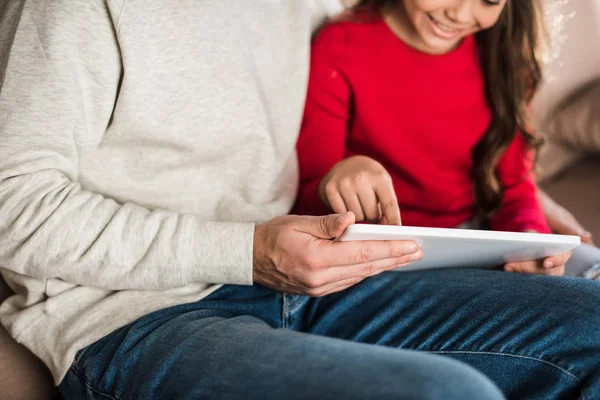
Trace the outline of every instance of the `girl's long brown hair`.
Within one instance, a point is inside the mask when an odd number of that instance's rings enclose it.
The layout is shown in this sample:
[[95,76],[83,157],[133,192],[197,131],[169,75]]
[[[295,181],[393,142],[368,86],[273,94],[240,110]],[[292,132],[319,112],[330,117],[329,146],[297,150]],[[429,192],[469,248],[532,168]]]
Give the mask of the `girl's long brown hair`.
[[[541,140],[534,136],[528,123],[528,106],[541,81],[541,64],[538,52],[544,32],[541,0],[509,0],[498,21],[492,28],[478,32],[476,36],[482,68],[486,84],[486,96],[492,115],[491,124],[482,138],[474,148],[471,155],[473,162],[472,176],[474,183],[477,215],[481,218],[488,217],[501,206],[503,195],[503,188],[496,173],[497,166],[506,149],[518,133],[522,135],[530,149],[535,150],[541,145]],[[361,0],[353,9],[357,11],[372,8],[380,12],[395,6],[399,0]]]

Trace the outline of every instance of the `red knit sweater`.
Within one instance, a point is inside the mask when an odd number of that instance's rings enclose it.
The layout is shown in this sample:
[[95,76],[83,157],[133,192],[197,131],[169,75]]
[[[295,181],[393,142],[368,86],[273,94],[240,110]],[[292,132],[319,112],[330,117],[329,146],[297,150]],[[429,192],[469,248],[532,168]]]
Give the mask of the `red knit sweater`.
[[[355,22],[347,21],[330,24],[322,30],[313,43],[311,67],[306,106],[298,146],[301,181],[299,196],[294,212],[301,214],[323,215],[331,212],[319,199],[317,191],[320,180],[338,162],[352,155],[366,155],[379,161],[391,175],[401,209],[403,224],[413,226],[454,227],[472,218],[474,211],[471,150],[484,134],[491,121],[491,114],[485,96],[483,79],[474,38],[469,36],[452,52],[441,56],[422,53],[401,41],[378,16],[367,21]],[[550,232],[537,200],[536,190],[531,171],[531,156],[518,134],[501,159],[497,172],[504,187],[503,205],[491,220],[492,229],[514,231],[533,229],[540,232]]]

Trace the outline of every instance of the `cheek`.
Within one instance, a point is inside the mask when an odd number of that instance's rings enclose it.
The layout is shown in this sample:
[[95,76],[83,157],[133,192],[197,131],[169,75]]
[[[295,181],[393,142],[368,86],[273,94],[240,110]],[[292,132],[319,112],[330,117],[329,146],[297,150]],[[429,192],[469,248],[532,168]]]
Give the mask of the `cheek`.
[[424,23],[427,22],[424,17],[426,16],[425,12],[422,8],[422,1],[416,0],[404,0],[403,5],[404,9],[409,20],[413,25],[419,29],[424,26]]
[[450,3],[454,2],[456,0],[403,0],[404,4],[411,3],[411,7],[415,12],[422,13],[430,13],[446,9],[450,7]]
[[422,18],[425,14],[433,12],[439,10],[444,9],[448,0],[401,0],[408,15],[414,19],[417,18]]
[[485,12],[481,12],[476,18],[478,24],[482,29],[486,29],[490,28],[495,25],[498,21],[503,11],[495,11],[493,12],[487,11]]

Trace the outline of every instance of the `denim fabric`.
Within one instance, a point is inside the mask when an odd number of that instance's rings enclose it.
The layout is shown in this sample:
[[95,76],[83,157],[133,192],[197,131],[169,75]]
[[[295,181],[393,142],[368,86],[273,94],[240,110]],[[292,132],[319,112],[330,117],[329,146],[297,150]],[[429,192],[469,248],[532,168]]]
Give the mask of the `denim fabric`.
[[116,331],[80,352],[59,388],[67,399],[470,399],[496,399],[502,397],[490,380],[510,399],[600,399],[600,282],[566,277],[529,276],[498,271],[466,269],[445,270],[383,273],[342,292],[319,298],[282,294],[260,286],[225,286],[203,300],[158,311]]

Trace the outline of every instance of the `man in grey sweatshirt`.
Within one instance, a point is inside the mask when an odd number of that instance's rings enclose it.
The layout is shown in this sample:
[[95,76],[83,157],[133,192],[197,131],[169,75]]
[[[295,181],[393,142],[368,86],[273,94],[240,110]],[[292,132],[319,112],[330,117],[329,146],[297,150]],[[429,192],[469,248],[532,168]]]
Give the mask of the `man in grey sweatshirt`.
[[[4,7],[0,87],[0,271],[15,293],[0,306],[0,319],[15,339],[28,347],[48,365],[66,398],[242,398],[246,399],[373,398],[502,398],[498,389],[469,363],[492,379],[507,395],[583,393],[591,399],[600,392],[600,338],[593,334],[600,317],[588,304],[600,298],[598,283],[512,275],[489,271],[468,271],[380,274],[422,256],[413,242],[337,243],[330,241],[354,221],[352,214],[319,218],[287,216],[296,195],[297,169],[294,148],[303,108],[311,31],[325,15],[340,11],[336,0],[208,0],[204,1],[78,0],[9,0]],[[520,369],[521,377],[505,372]]]

